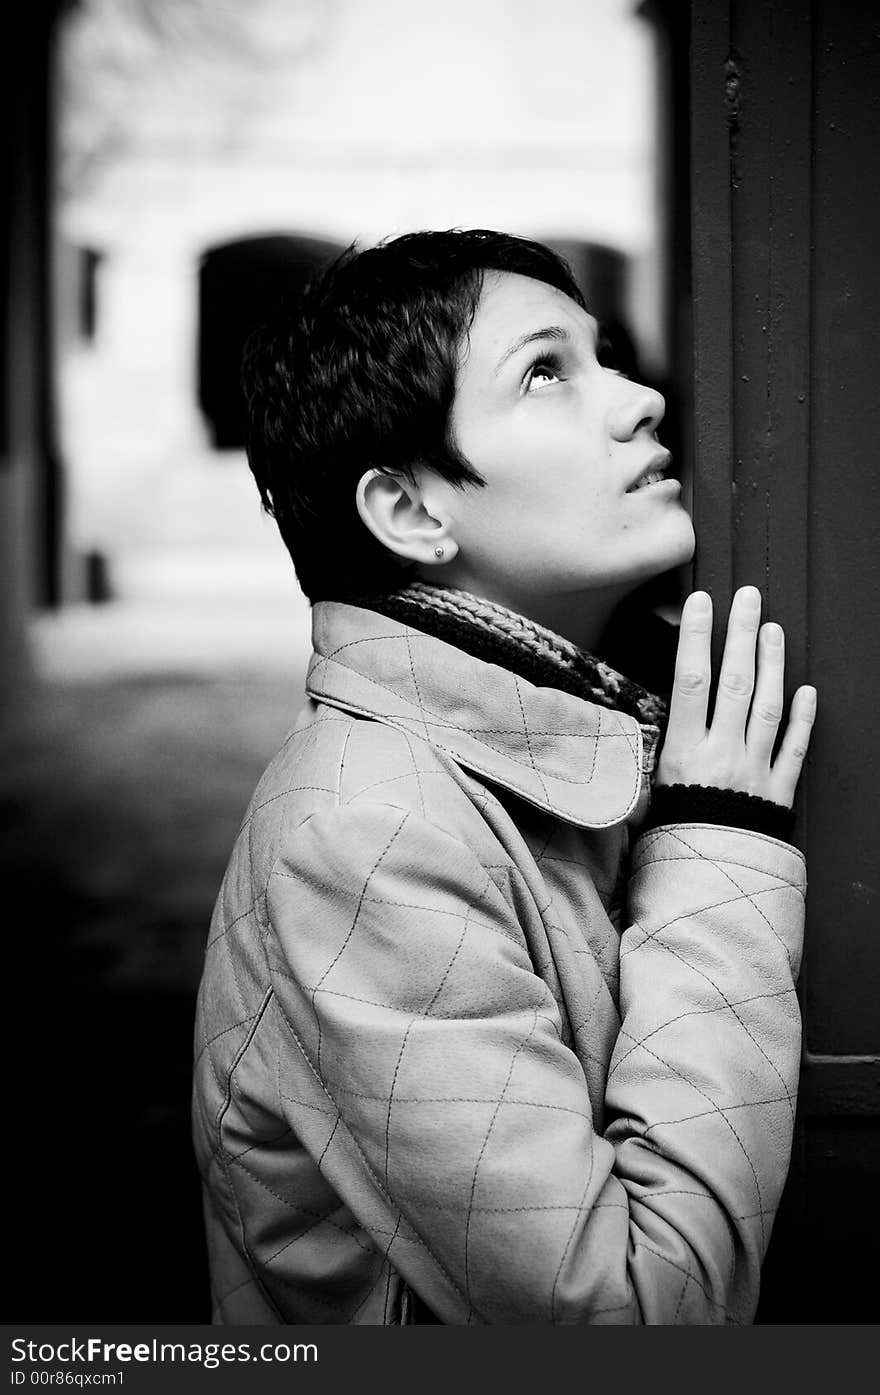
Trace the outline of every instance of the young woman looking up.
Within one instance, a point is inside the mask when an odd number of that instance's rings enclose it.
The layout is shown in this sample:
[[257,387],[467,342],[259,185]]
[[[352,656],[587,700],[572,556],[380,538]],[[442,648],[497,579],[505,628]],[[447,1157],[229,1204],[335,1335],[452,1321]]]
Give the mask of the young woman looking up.
[[[658,433],[665,407],[660,394],[617,373],[567,266],[541,244],[483,230],[413,234],[341,260],[251,343],[245,364],[252,468],[314,608],[306,708],[260,781],[234,847],[213,920],[198,1004],[194,1137],[204,1182],[215,1321],[226,1323],[748,1323],[789,1159],[798,1079],[800,1019],[795,990],[803,932],[804,858],[790,843],[791,809],[815,714],[815,690],[798,689],[773,760],[783,710],[783,636],[750,586],[735,594],[714,704],[709,712],[712,601],[697,591],[684,604],[679,634],[633,604],[639,583],[690,560],[695,536]],[[667,682],[662,657],[663,634],[672,638]]]

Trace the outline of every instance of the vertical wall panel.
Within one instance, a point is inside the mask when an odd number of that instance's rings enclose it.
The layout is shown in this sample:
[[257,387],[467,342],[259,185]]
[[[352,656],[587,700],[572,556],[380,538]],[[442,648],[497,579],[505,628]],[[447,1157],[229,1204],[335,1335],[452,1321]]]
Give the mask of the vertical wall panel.
[[807,854],[809,882],[806,955],[800,986],[806,1037],[792,1171],[766,1267],[761,1321],[875,1322],[880,1216],[873,1201],[880,1147],[880,847],[875,826],[880,770],[876,691],[880,677],[880,389],[880,190],[876,154],[880,140],[880,35],[874,10],[854,0],[692,0],[690,42],[690,216],[694,305],[696,579],[726,612],[732,588],[750,581],[762,586],[768,613],[786,627],[789,691],[807,679],[819,687],[821,712],[800,797],[797,839]]
[[733,587],[751,582],[762,589],[767,613],[786,627],[791,679],[804,681],[807,649],[806,523],[808,506],[809,414],[811,25],[808,5],[791,1],[785,4],[719,3],[695,6],[692,39],[692,226],[694,269],[697,581],[712,592],[718,610],[726,614]]
[[875,11],[849,0],[822,0],[817,5],[814,148],[815,194],[813,213],[813,461],[810,484],[809,583],[814,665],[821,688],[822,712],[810,790],[810,840],[814,874],[810,900],[811,960],[807,1001],[810,1049],[815,1053],[880,1054],[880,850],[876,816],[880,770],[877,688],[880,672],[880,198],[876,151],[880,142],[880,44]]
[[730,142],[729,108],[726,98],[726,66],[730,43],[730,14],[726,0],[709,7],[694,6],[691,39],[692,108],[690,157],[691,165],[691,210],[695,485],[693,499],[695,529],[697,536],[696,583],[709,590],[716,602],[729,598],[732,589],[733,479],[733,306],[731,220],[731,185],[728,154]]

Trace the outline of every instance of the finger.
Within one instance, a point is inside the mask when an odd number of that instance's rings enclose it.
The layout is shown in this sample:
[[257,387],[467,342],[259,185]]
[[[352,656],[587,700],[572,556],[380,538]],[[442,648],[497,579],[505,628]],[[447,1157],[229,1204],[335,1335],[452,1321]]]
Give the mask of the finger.
[[761,607],[760,593],[754,586],[739,588],[734,596],[729,617],[726,641],[720,671],[711,726],[711,736],[729,741],[742,741],[754,685],[755,671],[755,651]]
[[792,701],[790,719],[776,760],[773,766],[773,799],[790,807],[793,803],[796,788],[808,749],[817,708],[817,690],[810,686],[803,686],[796,691]]
[[750,761],[766,771],[769,766],[773,748],[783,713],[784,657],[784,633],[778,624],[764,624],[759,631],[758,652],[758,669],[746,738],[747,751]]
[[683,607],[670,706],[670,713],[664,749],[687,749],[702,740],[705,734],[711,671],[712,601],[706,592],[696,591],[688,597]]

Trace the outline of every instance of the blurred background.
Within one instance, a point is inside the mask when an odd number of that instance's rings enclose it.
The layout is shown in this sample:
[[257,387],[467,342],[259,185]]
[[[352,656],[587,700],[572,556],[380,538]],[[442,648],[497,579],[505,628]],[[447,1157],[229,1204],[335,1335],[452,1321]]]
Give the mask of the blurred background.
[[667,394],[665,429],[697,523],[696,583],[711,590],[722,613],[735,585],[756,581],[786,633],[789,684],[818,682],[821,704],[795,830],[811,869],[807,955],[800,983],[806,1034],[792,1170],[769,1252],[759,1322],[876,1322],[880,1155],[880,883],[872,814],[880,779],[874,693],[880,677],[880,481],[874,461],[880,423],[879,183],[880,40],[871,8],[851,0],[564,0],[551,7],[501,0],[30,0],[0,58],[0,359],[0,840],[9,1053],[6,1150],[13,1169],[5,1237],[13,1275],[10,1320],[207,1322],[210,1308],[189,1111],[193,1006],[211,910],[230,848],[256,779],[298,714],[309,645],[309,612],[272,521],[263,517],[244,454],[237,380],[241,341],[279,291],[355,241],[362,247],[408,229],[488,226],[543,239],[568,257],[593,311],[614,328],[636,374]]
[[263,516],[244,453],[237,373],[242,341],[277,292],[355,241],[363,247],[407,229],[487,226],[543,239],[567,256],[595,312],[613,325],[652,383],[669,378],[668,121],[662,116],[664,31],[653,8],[626,0],[560,0],[546,13],[524,0],[250,0],[81,0],[43,6],[27,53],[33,97],[17,115],[20,256],[10,288],[11,462],[3,475],[5,567],[2,846],[17,967],[14,992],[41,985],[22,1013],[21,1051],[30,1056],[18,1108],[29,1197],[18,1218],[16,1315],[69,1319],[207,1320],[209,1308],[197,1178],[190,1154],[188,1105],[193,1002],[214,895],[254,782],[298,713],[309,646],[309,612],[273,522]]
[[[281,285],[332,258],[353,240],[362,246],[413,228],[496,227],[550,241],[568,255],[594,306],[629,327],[654,375],[665,369],[657,173],[657,42],[653,27],[630,0],[559,0],[548,25],[525,0],[446,0],[442,5],[401,0],[255,0],[247,5],[196,0],[80,0],[59,25],[56,54],[55,347],[62,513],[59,523],[64,601],[108,601],[98,623],[107,627],[122,607],[168,604],[179,629],[201,601],[196,634],[219,628],[217,654],[260,653],[270,646],[252,629],[256,618],[301,636],[303,613],[274,526],[261,520],[244,458],[237,382],[241,341]],[[47,627],[45,648],[60,657],[60,634]]]

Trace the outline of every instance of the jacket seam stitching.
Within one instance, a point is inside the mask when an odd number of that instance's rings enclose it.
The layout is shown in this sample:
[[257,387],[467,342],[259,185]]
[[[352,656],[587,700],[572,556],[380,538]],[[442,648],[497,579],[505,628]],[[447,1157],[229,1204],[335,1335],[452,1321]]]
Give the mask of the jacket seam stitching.
[[224,1117],[231,1105],[233,1076],[253,1040],[268,1006],[274,995],[274,989],[270,986],[265,993],[252,1025],[232,1063],[226,1079],[226,1093],[216,1120],[217,1157],[224,1173],[239,1223],[242,1250],[250,1268],[253,1282],[279,1320],[283,1320],[283,1315],[262,1281],[249,1245],[244,1218],[226,1156],[226,1151],[222,1141],[222,1127]]
[[[295,1042],[308,1068],[314,1077],[319,1088],[333,1107],[365,1170],[380,1194],[398,1216],[402,1215],[401,1209],[383,1186],[381,1181],[371,1166],[354,1133],[343,1117],[340,1109],[308,1053],[304,1043],[295,1029],[281,1001],[273,991],[273,996],[282,1019]],[[412,1232],[412,1239],[427,1253],[464,1304],[470,1302],[437,1256],[414,1227],[407,1225]]]

